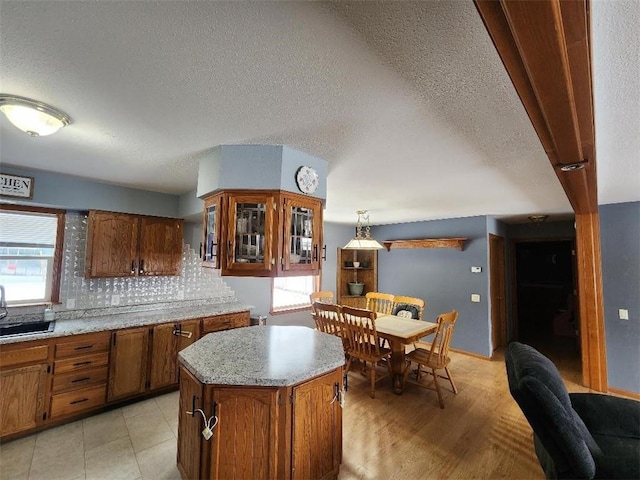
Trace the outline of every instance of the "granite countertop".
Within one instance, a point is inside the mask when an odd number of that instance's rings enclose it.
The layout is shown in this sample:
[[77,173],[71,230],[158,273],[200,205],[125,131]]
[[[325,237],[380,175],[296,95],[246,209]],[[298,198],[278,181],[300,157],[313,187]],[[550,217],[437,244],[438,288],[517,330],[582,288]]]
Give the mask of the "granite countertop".
[[237,302],[230,303],[205,304],[190,306],[180,306],[172,309],[168,305],[164,308],[151,310],[134,311],[105,315],[86,316],[72,319],[56,319],[53,332],[36,333],[25,335],[10,336],[0,337],[0,345],[72,335],[89,333],[165,323],[196,318],[247,311],[254,307]]
[[262,386],[289,386],[330,371],[344,365],[345,359],[342,342],[340,338],[301,326],[252,326],[208,334],[179,353],[179,357],[184,366],[204,384]]

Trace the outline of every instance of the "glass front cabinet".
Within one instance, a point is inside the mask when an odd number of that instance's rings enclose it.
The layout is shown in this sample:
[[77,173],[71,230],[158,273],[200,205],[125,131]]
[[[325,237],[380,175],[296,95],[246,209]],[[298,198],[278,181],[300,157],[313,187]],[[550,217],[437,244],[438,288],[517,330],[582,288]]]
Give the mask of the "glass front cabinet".
[[219,192],[205,199],[202,257],[203,265],[221,269],[222,275],[241,276],[281,276],[318,274],[321,267],[322,237],[322,203],[319,199],[282,191],[229,190]]

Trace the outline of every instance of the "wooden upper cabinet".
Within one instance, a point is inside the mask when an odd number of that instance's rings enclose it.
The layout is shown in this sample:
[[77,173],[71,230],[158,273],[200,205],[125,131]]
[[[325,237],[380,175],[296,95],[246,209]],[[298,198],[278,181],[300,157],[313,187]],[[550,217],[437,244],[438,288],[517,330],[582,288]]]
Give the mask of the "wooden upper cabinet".
[[183,219],[142,216],[93,210],[89,212],[87,234],[86,278],[127,277],[143,275],[179,275],[182,261]]
[[154,217],[141,217],[140,228],[140,250],[138,275],[179,275],[181,267],[183,236],[183,219],[177,219]]
[[218,192],[206,198],[203,219],[204,226],[201,253],[203,265],[221,269],[224,276],[281,276],[318,274],[321,268],[322,246],[322,200],[315,198],[277,190],[230,190]]
[[282,226],[283,240],[281,244],[282,249],[279,253],[280,261],[280,271],[291,274],[297,272],[307,274],[317,274],[320,269],[322,250],[322,206],[319,199],[284,193],[281,198],[283,219]]
[[122,277],[133,276],[137,275],[138,259],[139,217],[126,214],[98,211],[90,211],[88,219],[87,238],[86,278],[109,277]]

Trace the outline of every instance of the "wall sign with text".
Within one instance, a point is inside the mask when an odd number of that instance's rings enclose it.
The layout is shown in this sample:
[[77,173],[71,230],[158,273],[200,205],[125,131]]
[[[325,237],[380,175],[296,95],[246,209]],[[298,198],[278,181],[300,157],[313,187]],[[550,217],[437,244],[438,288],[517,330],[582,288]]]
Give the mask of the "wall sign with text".
[[33,193],[34,177],[29,177],[0,173],[0,196],[5,196],[22,198],[27,199],[32,199]]

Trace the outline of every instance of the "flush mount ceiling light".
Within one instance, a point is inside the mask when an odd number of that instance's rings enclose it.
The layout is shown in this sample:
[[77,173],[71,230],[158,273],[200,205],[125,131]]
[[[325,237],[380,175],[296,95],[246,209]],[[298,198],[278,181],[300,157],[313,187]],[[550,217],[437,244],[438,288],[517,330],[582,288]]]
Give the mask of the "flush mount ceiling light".
[[[345,245],[344,249],[375,250],[384,248],[381,244],[371,237],[369,221],[369,216],[366,210],[357,210],[358,217],[356,231],[356,236]],[[365,226],[362,222],[366,222]]]
[[540,224],[546,221],[548,217],[548,215],[531,215],[527,217],[532,223],[536,224]]
[[588,163],[587,159],[582,161],[569,164],[556,164],[556,167],[560,168],[561,171],[566,172],[583,169]]
[[18,96],[4,94],[0,94],[0,109],[11,123],[19,129],[33,137],[50,135],[71,122],[70,118],[64,113],[52,107],[41,102]]

